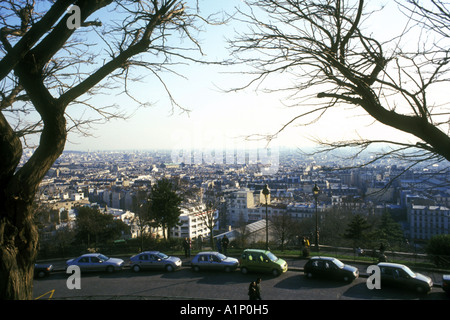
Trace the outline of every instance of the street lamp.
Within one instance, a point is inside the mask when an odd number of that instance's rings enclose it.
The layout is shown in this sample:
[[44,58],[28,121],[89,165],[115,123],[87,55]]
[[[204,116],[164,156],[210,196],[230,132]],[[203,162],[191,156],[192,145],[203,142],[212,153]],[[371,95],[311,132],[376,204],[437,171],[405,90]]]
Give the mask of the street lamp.
[[270,190],[267,184],[266,184],[263,189],[262,192],[265,198],[266,214],[266,250],[269,250],[268,231],[268,197],[270,194]]
[[315,248],[318,253],[319,251],[319,237],[318,218],[318,198],[320,191],[320,190],[316,183],[312,191],[313,191],[313,195],[315,199],[315,213],[316,217],[315,234]]

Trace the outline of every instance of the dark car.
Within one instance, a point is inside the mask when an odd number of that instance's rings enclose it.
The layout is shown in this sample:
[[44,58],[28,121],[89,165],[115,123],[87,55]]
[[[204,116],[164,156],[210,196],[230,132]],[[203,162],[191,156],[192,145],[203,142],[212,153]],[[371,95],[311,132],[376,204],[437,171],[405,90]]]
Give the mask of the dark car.
[[53,265],[51,264],[35,264],[34,267],[34,276],[37,278],[43,278],[49,276],[51,272],[53,269]]
[[444,291],[448,294],[450,294],[450,275],[443,275],[442,287]]
[[396,287],[413,290],[420,293],[428,293],[432,289],[433,283],[431,278],[422,274],[413,272],[410,268],[406,266],[401,264],[391,263],[382,262],[377,265],[380,269],[381,277],[381,287],[386,286]]
[[359,277],[359,271],[356,267],[345,264],[339,260],[333,257],[326,257],[316,256],[311,258],[304,266],[304,271],[305,275],[309,278],[316,277],[341,280],[348,282],[352,281]]

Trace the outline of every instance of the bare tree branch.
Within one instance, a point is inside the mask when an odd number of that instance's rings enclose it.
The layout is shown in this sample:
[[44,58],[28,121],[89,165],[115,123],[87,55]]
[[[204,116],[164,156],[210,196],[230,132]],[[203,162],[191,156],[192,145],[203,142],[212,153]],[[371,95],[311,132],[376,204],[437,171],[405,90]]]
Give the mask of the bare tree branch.
[[[365,1],[286,0],[282,1],[269,0],[257,1],[247,0],[247,11],[240,10],[239,21],[244,22],[249,26],[249,32],[242,32],[230,41],[231,51],[237,61],[252,68],[247,74],[251,79],[243,85],[230,90],[242,90],[256,85],[259,91],[269,77],[284,74],[296,85],[266,89],[270,92],[279,91],[291,92],[290,98],[296,98],[315,90],[316,94],[308,108],[304,103],[298,105],[302,110],[271,137],[273,138],[290,125],[313,114],[319,115],[311,123],[318,121],[323,113],[332,108],[337,109],[345,105],[359,107],[378,122],[409,134],[417,140],[410,147],[422,149],[450,161],[450,123],[448,115],[448,101],[441,101],[433,94],[441,84],[449,84],[449,54],[446,35],[441,32],[433,33],[434,38],[417,37],[416,51],[409,42],[407,49],[399,44],[415,32],[422,32],[424,27],[433,32],[437,26],[445,24],[448,18],[448,5],[438,0],[429,5],[435,9],[427,11],[416,1],[412,0],[399,6],[406,16],[406,26],[399,35],[387,40],[376,40],[365,26],[375,11],[370,11]],[[418,7],[422,15],[416,15]],[[336,146],[348,144],[336,142]],[[361,145],[365,145],[367,141],[361,140]]]

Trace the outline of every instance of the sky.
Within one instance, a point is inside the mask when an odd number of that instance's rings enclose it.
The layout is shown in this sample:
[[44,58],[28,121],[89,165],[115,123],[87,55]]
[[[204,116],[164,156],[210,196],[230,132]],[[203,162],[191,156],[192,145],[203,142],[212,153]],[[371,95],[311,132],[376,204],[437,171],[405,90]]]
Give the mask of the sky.
[[[239,69],[226,66],[201,65],[192,63],[179,69],[185,78],[178,77],[168,74],[162,74],[163,78],[175,100],[191,111],[187,113],[171,106],[163,87],[153,79],[146,80],[142,83],[134,84],[132,90],[141,99],[153,102],[152,106],[133,110],[132,116],[126,120],[113,120],[107,123],[95,125],[90,131],[91,136],[82,136],[70,132],[65,150],[93,151],[100,150],[199,149],[262,148],[268,144],[265,140],[249,140],[245,138],[251,135],[262,135],[275,133],[286,123],[300,113],[300,109],[286,107],[285,95],[278,93],[269,94],[258,91],[254,88],[237,92],[228,93],[224,91],[244,83],[245,79]],[[376,135],[379,139],[402,135],[386,126],[373,124],[373,120],[358,109],[347,107],[342,109],[339,113],[327,114],[316,124],[305,127],[300,127],[293,124],[283,131],[268,147],[281,146],[300,148],[313,145],[312,138],[337,139],[349,139],[361,135]],[[200,42],[208,60],[228,58],[229,54],[225,37],[233,37],[235,30],[242,30],[243,26],[234,22],[224,26],[209,27],[205,33],[200,34]],[[222,11],[231,12],[235,6],[243,6],[240,0],[215,1],[199,0],[199,6],[206,16],[209,12]],[[98,99],[108,99],[119,104],[126,110],[130,102],[113,95]],[[380,24],[379,29],[393,27]],[[278,77],[277,81],[284,81]]]

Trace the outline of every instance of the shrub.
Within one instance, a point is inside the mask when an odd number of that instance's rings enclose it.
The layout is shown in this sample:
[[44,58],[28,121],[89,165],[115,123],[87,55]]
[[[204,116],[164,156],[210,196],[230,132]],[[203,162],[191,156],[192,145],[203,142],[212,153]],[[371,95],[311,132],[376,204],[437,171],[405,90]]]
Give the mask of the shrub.
[[435,264],[440,267],[445,267],[450,266],[450,235],[447,234],[443,235],[438,235],[431,238],[427,244],[426,248],[426,252],[430,257]]

